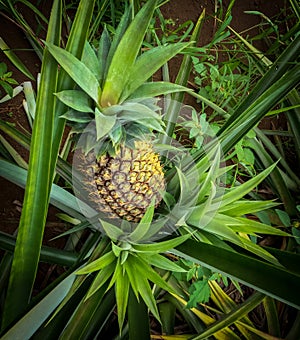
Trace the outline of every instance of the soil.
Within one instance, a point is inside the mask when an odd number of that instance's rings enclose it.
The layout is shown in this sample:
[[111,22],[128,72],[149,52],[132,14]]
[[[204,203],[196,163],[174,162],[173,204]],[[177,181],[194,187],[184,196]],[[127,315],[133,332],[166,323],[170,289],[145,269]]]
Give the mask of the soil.
[[[215,31],[215,21],[213,17],[215,10],[215,3],[219,3],[219,1],[210,0],[171,0],[161,8],[163,14],[166,19],[171,18],[177,26],[191,19],[195,23],[204,8],[208,17],[203,26],[198,46],[202,46],[209,42]],[[257,26],[261,21],[260,16],[244,13],[247,11],[258,11],[271,18],[279,14],[284,6],[286,0],[273,0],[270,6],[270,1],[256,0],[237,0],[232,11],[233,17],[231,25],[235,31],[242,33],[245,38],[252,36],[258,33]],[[11,234],[16,232],[18,225],[23,202],[24,191],[17,186],[0,177],[0,231]],[[29,43],[23,31],[9,20],[8,18],[1,16],[0,25],[0,34],[8,45],[10,46],[32,73],[35,78],[40,70],[40,61],[36,54]],[[20,129],[24,128],[29,130],[28,122],[24,111],[22,107],[22,95],[20,95],[10,101],[0,105],[0,118],[5,121],[11,122]],[[60,247],[64,245],[64,240],[56,241],[49,241],[55,236],[59,234],[64,230],[64,226],[56,216],[58,210],[50,207],[46,228],[44,243],[54,247]],[[55,267],[41,265],[38,278],[38,285],[35,290],[42,288],[46,283],[53,271],[60,270],[59,268]],[[13,72],[13,77],[19,83],[29,80],[6,58],[3,52],[0,52],[0,62],[4,62],[8,65],[8,70]],[[26,20],[34,27],[36,27],[36,23],[33,16],[26,7],[17,4],[18,8]],[[170,65],[170,80],[174,82],[179,66],[179,61],[174,60]],[[28,152],[13,141],[9,137],[5,136],[25,160],[28,160]],[[48,16],[51,2],[43,1],[42,11]],[[255,46],[265,52],[266,46],[260,42]],[[224,7],[228,6],[230,0],[223,0]],[[46,32],[42,30],[39,35],[44,38]]]

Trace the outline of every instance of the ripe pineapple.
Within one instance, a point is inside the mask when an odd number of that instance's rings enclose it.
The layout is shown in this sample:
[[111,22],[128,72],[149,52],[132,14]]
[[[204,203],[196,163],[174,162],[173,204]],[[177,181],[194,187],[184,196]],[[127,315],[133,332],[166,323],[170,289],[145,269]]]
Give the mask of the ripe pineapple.
[[[157,4],[157,0],[148,0],[133,18],[131,8],[127,8],[112,39],[108,31],[104,28],[96,49],[87,42],[81,60],[55,45],[47,44],[49,51],[76,83],[76,89],[62,91],[56,94],[59,100],[70,107],[63,116],[73,127],[73,132],[78,134],[79,138],[86,137],[82,147],[82,153],[76,166],[83,175],[82,183],[89,199],[97,210],[112,218],[120,217],[131,222],[139,222],[152,201],[156,207],[161,199],[161,193],[164,189],[164,176],[158,155],[154,152],[150,142],[141,141],[144,134],[165,133],[163,120],[156,102],[158,96],[180,91],[188,91],[185,87],[167,82],[153,82],[149,81],[155,72],[170,59],[187,47],[189,43],[179,43],[163,46],[158,46],[141,53],[141,49],[146,32]],[[134,147],[129,147],[131,140],[136,140]]]
[[155,153],[150,143],[142,141],[135,141],[133,149],[122,144],[113,156],[108,153],[106,153],[97,158],[92,152],[86,156],[82,153],[80,156],[80,168],[81,172],[84,176],[83,183],[84,188],[89,194],[89,198],[95,207],[107,217],[112,219],[121,218],[136,223],[140,221],[149,205],[154,201],[156,207],[161,200],[163,191],[165,186],[163,169],[159,159],[159,155]]

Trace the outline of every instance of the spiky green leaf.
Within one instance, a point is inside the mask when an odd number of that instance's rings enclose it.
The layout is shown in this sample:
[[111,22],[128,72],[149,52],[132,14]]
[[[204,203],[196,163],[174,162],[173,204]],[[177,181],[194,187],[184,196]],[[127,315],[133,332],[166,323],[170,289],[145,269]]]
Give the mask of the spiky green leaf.
[[127,84],[122,93],[121,100],[122,101],[129,97],[131,94],[150,78],[161,67],[169,60],[189,45],[191,43],[177,43],[164,46],[160,46],[153,48],[146,52],[141,55],[132,66],[130,77]]
[[116,258],[113,252],[111,251],[102,256],[98,259],[93,261],[77,271],[76,274],[78,275],[82,275],[91,273],[98,270],[102,269],[112,263]]
[[138,244],[133,244],[133,249],[138,252],[143,252],[152,253],[150,252],[157,253],[162,253],[171,249],[184,242],[189,238],[192,236],[190,235],[183,235],[166,241],[156,242],[158,243]]
[[95,112],[95,118],[96,126],[97,140],[98,140],[107,135],[111,131],[114,126],[116,122],[116,116],[109,116],[102,114],[96,107]]
[[193,90],[177,84],[161,81],[157,81],[155,82],[146,82],[137,88],[127,99],[145,98],[158,97],[156,96],[164,95],[177,92],[189,92]]
[[97,78],[93,72],[81,61],[69,52],[50,43],[46,43],[46,45],[49,49],[50,52],[57,61],[82,90],[86,92],[97,104],[101,95],[101,90],[100,85]]
[[58,98],[60,100],[66,105],[71,108],[78,111],[83,112],[94,112],[94,111],[91,106],[91,104],[90,97],[85,93],[81,91],[75,90],[65,90],[55,94]]
[[145,34],[153,14],[157,0],[148,0],[135,17],[125,32],[118,45],[114,53],[108,70],[106,79],[103,87],[103,91],[101,99],[101,106],[106,107],[112,105],[117,104],[124,90],[131,73],[132,67],[140,50]]

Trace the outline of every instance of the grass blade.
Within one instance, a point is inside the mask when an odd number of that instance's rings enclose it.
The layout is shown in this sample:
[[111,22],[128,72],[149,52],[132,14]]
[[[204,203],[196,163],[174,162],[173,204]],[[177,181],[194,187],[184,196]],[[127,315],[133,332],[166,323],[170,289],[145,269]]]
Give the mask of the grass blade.
[[11,51],[9,47],[1,37],[0,38],[0,48],[3,52],[16,67],[25,75],[32,80],[34,80],[34,78],[30,71],[28,69],[23,63],[15,54],[15,53]]
[[198,336],[192,339],[197,340],[206,339],[215,333],[225,328],[230,326],[233,323],[244,317],[259,304],[261,303],[265,296],[264,294],[257,292],[256,292],[249,298],[239,306],[226,315],[226,316],[218,321],[213,323],[209,328]]

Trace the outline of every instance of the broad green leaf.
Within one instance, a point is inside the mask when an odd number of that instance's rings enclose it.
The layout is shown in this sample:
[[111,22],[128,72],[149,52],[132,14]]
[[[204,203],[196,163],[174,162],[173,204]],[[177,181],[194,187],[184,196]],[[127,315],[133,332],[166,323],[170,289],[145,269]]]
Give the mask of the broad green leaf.
[[216,272],[223,273],[233,278],[246,285],[297,308],[300,308],[300,297],[294,293],[300,285],[300,276],[293,271],[289,271],[281,267],[274,265],[244,254],[232,252],[216,246],[207,244],[203,242],[188,240],[171,252],[177,255],[209,268]]
[[197,307],[198,303],[206,303],[209,301],[210,295],[210,288],[208,282],[208,280],[199,280],[194,282],[192,286],[188,287],[190,292],[192,287],[192,291],[190,294],[188,303],[186,307],[188,308]]
[[70,109],[61,116],[61,118],[65,118],[67,120],[78,123],[87,123],[91,122],[93,118],[92,119],[91,115],[86,112],[83,112],[75,111],[72,109]]
[[76,274],[78,275],[82,275],[91,273],[95,271],[97,271],[104,268],[109,265],[114,261],[116,260],[116,258],[113,252],[111,251],[102,256],[98,259],[86,265],[82,268],[77,271]]
[[15,97],[20,93],[23,91],[23,86],[20,85],[18,86],[13,89],[13,93],[12,97],[9,95],[8,94],[1,98],[0,100],[0,104],[8,101]]
[[136,296],[133,293],[131,288],[129,293],[128,308],[128,331],[129,339],[150,339],[150,324],[149,311],[147,306],[143,300],[138,300]]
[[189,92],[193,90],[186,87],[172,83],[168,82],[158,81],[156,82],[146,82],[137,88],[128,98],[129,99],[142,98],[150,98],[177,92]]
[[53,56],[61,66],[83,91],[84,91],[98,104],[101,93],[101,89],[98,80],[92,71],[82,62],[69,52],[50,43],[46,43],[46,45]]
[[91,45],[87,40],[85,43],[81,61],[83,62],[96,77],[98,80],[100,77],[101,71],[101,67],[100,62],[98,59],[95,51]]
[[[75,90],[65,90],[55,94],[58,98],[60,100],[66,105],[71,108],[78,111],[83,112],[89,112],[93,113],[94,112],[91,106],[90,97],[85,93],[81,91]],[[65,118],[67,117],[61,116]]]
[[145,34],[156,6],[156,0],[148,0],[135,17],[125,32],[118,44],[112,58],[103,88],[101,99],[101,106],[104,107],[110,106],[118,103],[121,96],[124,90],[131,73],[132,67],[140,50]]
[[299,253],[294,253],[290,251],[284,251],[271,247],[263,247],[270,253],[277,258],[281,265],[283,266],[292,273],[296,273],[300,276],[300,270],[299,265],[300,257]]
[[131,94],[150,78],[154,73],[170,59],[187,47],[191,43],[176,43],[165,46],[161,46],[155,47],[144,53],[140,56],[132,66],[130,76],[127,83],[125,88],[122,93],[121,102],[128,98]]
[[96,107],[95,112],[95,118],[96,126],[97,140],[101,139],[103,137],[109,133],[112,129],[116,122],[116,116],[111,116],[103,115]]
[[7,83],[7,81],[5,82],[0,79],[0,85],[11,98],[13,97],[13,87]]

